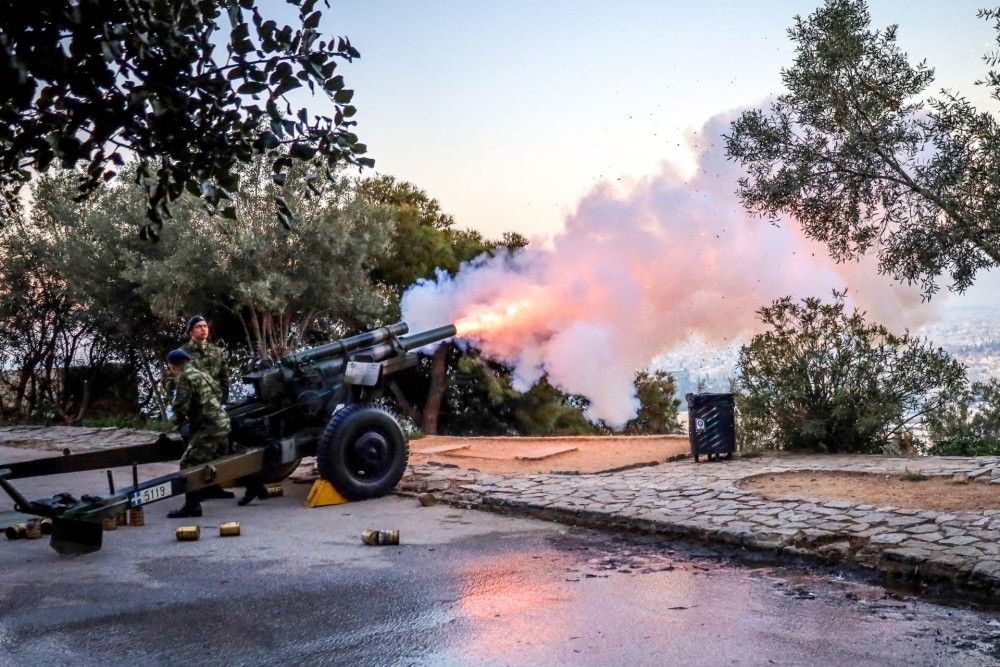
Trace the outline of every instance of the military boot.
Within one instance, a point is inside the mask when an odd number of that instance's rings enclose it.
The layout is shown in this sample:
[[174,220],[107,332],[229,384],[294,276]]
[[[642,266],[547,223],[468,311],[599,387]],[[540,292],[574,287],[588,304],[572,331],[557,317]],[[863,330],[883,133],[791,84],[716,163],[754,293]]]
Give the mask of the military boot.
[[200,502],[201,498],[201,494],[194,492],[185,494],[185,503],[181,508],[168,512],[168,518],[196,518],[202,516],[202,510]]
[[264,500],[268,498],[267,492],[263,484],[257,483],[251,483],[246,485],[244,496],[236,503],[240,506],[246,506],[256,499]]

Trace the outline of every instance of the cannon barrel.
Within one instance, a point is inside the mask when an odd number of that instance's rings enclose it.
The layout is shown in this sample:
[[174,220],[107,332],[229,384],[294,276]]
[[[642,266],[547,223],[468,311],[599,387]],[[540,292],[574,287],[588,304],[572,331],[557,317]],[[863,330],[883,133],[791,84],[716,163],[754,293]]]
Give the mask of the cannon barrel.
[[336,357],[344,357],[357,350],[377,345],[393,338],[407,333],[409,329],[405,322],[398,322],[384,327],[352,336],[288,355],[282,361],[282,365],[289,366]]
[[393,342],[384,342],[358,351],[354,356],[357,360],[374,361],[382,361],[397,355],[400,351],[407,352],[456,336],[456,328],[453,323],[407,336],[400,336]]
[[457,332],[456,328],[454,324],[450,324],[417,333],[412,335],[399,337],[398,340],[401,348],[406,351],[411,351],[429,344],[441,341],[455,336]]

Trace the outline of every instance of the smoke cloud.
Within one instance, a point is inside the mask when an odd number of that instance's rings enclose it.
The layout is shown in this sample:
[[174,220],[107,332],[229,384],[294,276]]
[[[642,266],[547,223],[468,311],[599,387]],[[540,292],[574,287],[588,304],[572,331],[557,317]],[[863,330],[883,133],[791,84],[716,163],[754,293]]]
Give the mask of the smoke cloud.
[[516,388],[525,390],[546,374],[553,385],[591,399],[590,417],[618,427],[633,417],[638,405],[632,378],[655,358],[697,334],[710,343],[725,344],[759,329],[754,311],[779,297],[829,296],[832,289],[848,288],[851,301],[895,329],[917,326],[931,315],[918,292],[877,275],[872,261],[839,265],[829,259],[824,246],[805,239],[794,224],[776,226],[747,216],[734,193],[740,170],[725,158],[722,135],[728,128],[731,115],[714,117],[690,140],[698,154],[698,171],[688,180],[667,164],[658,175],[636,182],[623,191],[602,183],[583,197],[561,231],[547,243],[537,241],[512,255],[479,258],[462,266],[454,278],[442,272],[433,280],[418,282],[405,293],[401,305],[403,317],[415,331],[452,322],[488,356],[511,365]]

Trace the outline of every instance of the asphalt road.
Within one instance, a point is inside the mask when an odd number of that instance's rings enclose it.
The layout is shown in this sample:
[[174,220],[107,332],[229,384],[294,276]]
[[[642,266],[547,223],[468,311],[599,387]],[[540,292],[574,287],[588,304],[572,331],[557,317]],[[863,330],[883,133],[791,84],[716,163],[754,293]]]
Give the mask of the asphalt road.
[[[164,517],[178,500],[148,506],[145,527],[107,532],[103,551],[71,559],[59,558],[44,540],[0,543],[0,663],[15,665],[287,664],[296,661],[351,665],[449,664],[848,665],[1000,664],[1000,614],[915,600],[834,570],[744,563],[732,552],[676,544],[660,539],[624,537],[437,505],[425,509],[412,499],[395,497],[328,508],[306,509],[300,505],[307,487],[286,484],[286,496],[243,508],[230,501],[209,501],[200,542],[176,543],[172,529],[181,523]],[[103,472],[20,483],[29,496],[101,482]],[[402,544],[397,547],[367,547],[359,536],[367,528],[399,528]],[[219,538],[214,526],[230,519],[242,522],[243,537]]]

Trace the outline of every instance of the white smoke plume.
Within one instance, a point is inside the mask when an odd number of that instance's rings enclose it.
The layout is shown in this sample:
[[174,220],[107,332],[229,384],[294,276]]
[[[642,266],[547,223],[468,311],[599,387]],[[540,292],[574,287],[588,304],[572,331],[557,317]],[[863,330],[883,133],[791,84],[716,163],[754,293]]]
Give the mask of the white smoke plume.
[[632,381],[636,372],[648,367],[653,359],[698,334],[707,341],[723,344],[757,330],[756,309],[785,295],[829,297],[832,289],[847,287],[852,301],[895,329],[916,326],[931,315],[918,292],[876,275],[873,261],[839,266],[829,259],[823,246],[804,239],[793,223],[779,227],[747,215],[734,194],[739,169],[725,159],[722,136],[732,116],[717,116],[691,139],[699,154],[697,174],[686,180],[667,164],[660,173],[619,192],[603,183],[584,196],[560,233],[547,244],[536,241],[512,256],[482,257],[464,265],[453,278],[442,272],[435,280],[418,282],[405,293],[401,305],[403,317],[415,331],[452,322],[488,356],[512,365],[516,388],[526,389],[546,374],[553,385],[591,399],[590,417],[618,427],[634,416],[638,403]]

